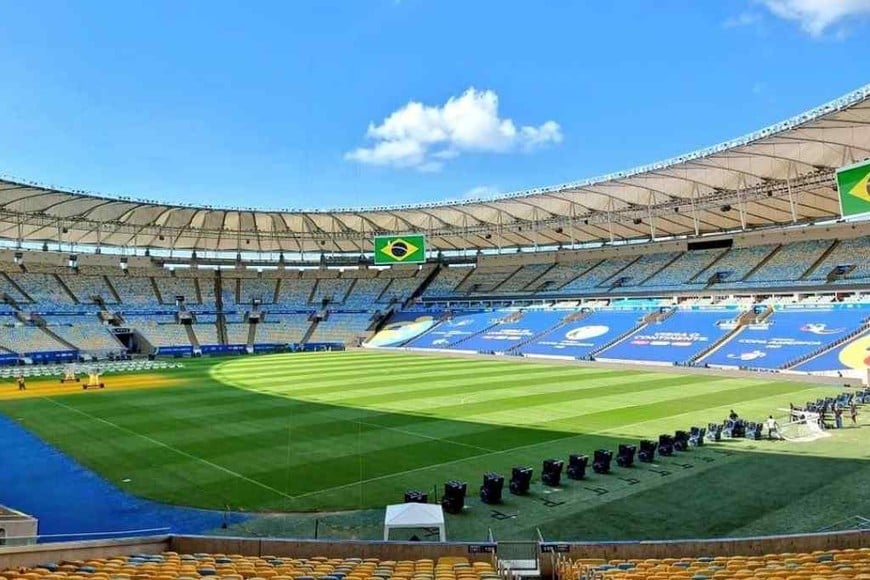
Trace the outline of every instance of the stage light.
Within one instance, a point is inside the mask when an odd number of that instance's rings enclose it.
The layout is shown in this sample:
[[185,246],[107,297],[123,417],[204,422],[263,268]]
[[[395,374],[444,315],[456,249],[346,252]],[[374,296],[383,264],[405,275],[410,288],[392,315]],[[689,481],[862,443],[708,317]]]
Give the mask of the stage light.
[[121,270],[126,271],[128,268],[128,259],[126,256],[120,258],[120,262],[119,263]]
[[636,446],[628,444],[619,444],[616,461],[618,466],[625,468],[633,466],[636,450]]
[[509,486],[510,493],[517,495],[523,495],[529,492],[528,491],[533,474],[533,468],[519,466],[512,468],[512,475]]
[[587,455],[577,454],[571,454],[569,457],[569,464],[567,470],[567,475],[569,479],[579,480],[584,478],[589,459]]
[[644,463],[651,463],[654,461],[657,444],[655,441],[645,439],[640,441],[640,450],[638,453],[638,460]]
[[490,472],[485,474],[483,478],[483,484],[480,488],[480,498],[483,503],[490,504],[501,503],[504,483],[504,477],[499,474]]
[[690,430],[689,444],[696,447],[704,445],[704,441],[706,433],[706,429],[703,427],[698,427],[692,426]]
[[442,508],[448,513],[455,514],[461,513],[464,507],[466,493],[467,491],[467,483],[458,481],[447,481],[444,486],[444,494],[441,501]]
[[611,450],[599,449],[594,452],[593,461],[593,472],[601,474],[609,473],[613,454]]
[[659,436],[658,448],[659,456],[672,456],[674,452],[674,439],[671,435],[667,434],[663,434]]
[[551,487],[559,487],[564,464],[563,460],[551,459],[543,460],[542,474],[541,478],[544,485]]

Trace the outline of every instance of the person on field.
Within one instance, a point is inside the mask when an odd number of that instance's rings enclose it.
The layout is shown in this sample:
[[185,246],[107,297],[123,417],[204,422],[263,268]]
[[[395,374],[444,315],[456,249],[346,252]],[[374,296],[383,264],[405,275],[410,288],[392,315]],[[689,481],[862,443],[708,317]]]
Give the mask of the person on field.
[[843,409],[837,404],[834,409],[834,413],[835,423],[836,429],[842,429],[843,425],[842,420]]
[[779,426],[777,422],[771,414],[765,423],[768,429],[768,436],[770,440],[778,440],[782,439],[782,438],[779,432]]
[[857,406],[854,400],[853,400],[850,405],[850,416],[853,426],[857,425],[857,416],[858,412],[857,410]]
[[25,391],[26,389],[26,384],[23,375],[19,374],[17,378],[17,382],[18,390],[21,391]]

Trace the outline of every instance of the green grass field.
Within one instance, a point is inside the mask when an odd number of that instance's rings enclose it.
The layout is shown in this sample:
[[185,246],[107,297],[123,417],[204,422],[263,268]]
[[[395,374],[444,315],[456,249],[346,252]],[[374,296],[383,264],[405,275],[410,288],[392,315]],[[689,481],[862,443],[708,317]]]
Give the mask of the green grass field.
[[[161,501],[199,507],[263,512],[264,516],[230,532],[311,535],[315,518],[321,521],[321,536],[377,538],[384,504],[400,502],[405,489],[439,490],[447,479],[469,481],[469,510],[447,519],[450,538],[482,539],[491,528],[498,539],[533,538],[537,527],[549,538],[574,539],[674,538],[813,531],[850,515],[870,515],[870,428],[850,428],[813,443],[728,441],[604,476],[592,475],[583,482],[564,480],[561,489],[544,488],[538,480],[542,459],[595,450],[725,418],[731,407],[747,418],[760,420],[778,408],[831,394],[837,388],[803,383],[544,364],[488,358],[454,358],[394,353],[349,352],[276,355],[186,362],[186,368],[165,373],[176,380],[164,387],[138,390],[108,390],[66,395],[38,396],[0,401],[0,411],[131,493]],[[533,465],[536,479],[529,497],[509,496],[501,506],[484,506],[475,495],[484,471],[510,472],[511,465]],[[286,516],[275,512],[312,512]]]

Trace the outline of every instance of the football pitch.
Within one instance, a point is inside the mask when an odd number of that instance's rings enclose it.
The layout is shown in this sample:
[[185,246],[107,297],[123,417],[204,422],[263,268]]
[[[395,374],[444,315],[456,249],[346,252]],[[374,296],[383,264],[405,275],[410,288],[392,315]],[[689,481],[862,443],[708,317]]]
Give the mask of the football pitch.
[[[457,479],[469,482],[468,510],[446,518],[450,539],[483,540],[490,529],[498,539],[535,538],[537,528],[549,539],[631,539],[726,536],[815,531],[846,517],[870,514],[870,432],[865,421],[815,442],[724,441],[630,468],[577,481],[564,478],[560,488],[544,488],[539,479],[542,460],[608,448],[724,419],[732,408],[749,420],[762,420],[782,407],[834,394],[840,388],[779,380],[680,374],[678,368],[653,372],[488,358],[460,358],[403,353],[354,351],[341,353],[305,353],[188,361],[185,366],[123,388],[113,386],[125,377],[105,376],[106,391],[63,390],[55,383],[32,383],[24,395],[8,384],[0,395],[0,411],[129,493],[163,502],[211,509],[258,512],[263,515],[230,532],[311,536],[313,519],[323,524],[319,536],[378,538],[384,504],[401,502],[405,490],[416,489],[440,494],[445,481]],[[508,477],[513,465],[531,465],[536,473],[529,496],[506,495],[501,505],[484,505],[476,496],[484,472],[495,471]]]

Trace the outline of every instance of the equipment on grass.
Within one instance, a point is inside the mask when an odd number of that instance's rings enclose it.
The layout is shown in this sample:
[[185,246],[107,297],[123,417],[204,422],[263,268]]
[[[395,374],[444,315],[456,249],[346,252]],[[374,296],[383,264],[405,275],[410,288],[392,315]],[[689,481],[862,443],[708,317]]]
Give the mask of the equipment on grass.
[[674,452],[674,439],[671,435],[667,434],[661,434],[659,437],[658,447],[658,451],[660,456],[672,456]]
[[89,378],[88,382],[82,385],[83,390],[92,389],[96,388],[101,389],[105,388],[104,383],[100,381],[101,374],[98,369],[91,369],[89,372]]
[[635,455],[637,448],[635,445],[627,444],[619,444],[616,461],[618,466],[624,468],[633,466]]
[[706,433],[706,428],[702,427],[698,427],[692,426],[690,430],[689,445],[696,447],[703,446]]
[[712,441],[716,442],[721,441],[723,428],[722,424],[709,423],[707,429],[706,438]]
[[428,494],[418,490],[411,490],[405,492],[404,497],[404,503],[428,503]]
[[542,476],[541,477],[543,484],[552,487],[559,487],[564,464],[563,460],[551,459],[543,460]]
[[689,435],[686,431],[682,430],[676,430],[674,437],[674,449],[677,451],[684,452],[688,450],[689,444]]
[[653,463],[657,447],[657,443],[654,441],[645,439],[640,441],[640,450],[638,453],[638,460],[644,463]]
[[444,494],[441,500],[441,505],[445,512],[452,514],[457,514],[463,511],[467,489],[467,482],[454,481],[447,481],[444,486]]
[[747,422],[745,428],[745,438],[752,440],[760,440],[762,437],[764,423]]
[[516,495],[523,495],[528,493],[533,473],[533,469],[530,467],[517,466],[512,468],[512,476],[509,485],[510,493]]
[[784,440],[791,442],[807,442],[814,441],[821,438],[830,437],[830,433],[826,432],[820,425],[820,414],[807,411],[799,411],[798,420],[786,422],[780,425],[779,433]]
[[480,488],[480,497],[482,502],[488,504],[495,504],[501,502],[504,483],[504,477],[498,474],[490,472],[485,474],[483,478],[483,484]]
[[594,452],[593,461],[593,470],[595,473],[604,474],[610,472],[611,463],[613,455],[612,451],[603,449],[599,449]]
[[76,376],[76,370],[75,366],[67,366],[64,370],[64,377],[60,379],[60,383],[64,384],[68,382],[79,382],[82,380]]
[[589,460],[588,455],[576,454],[571,454],[569,457],[569,464],[567,470],[568,479],[579,480],[584,479]]

